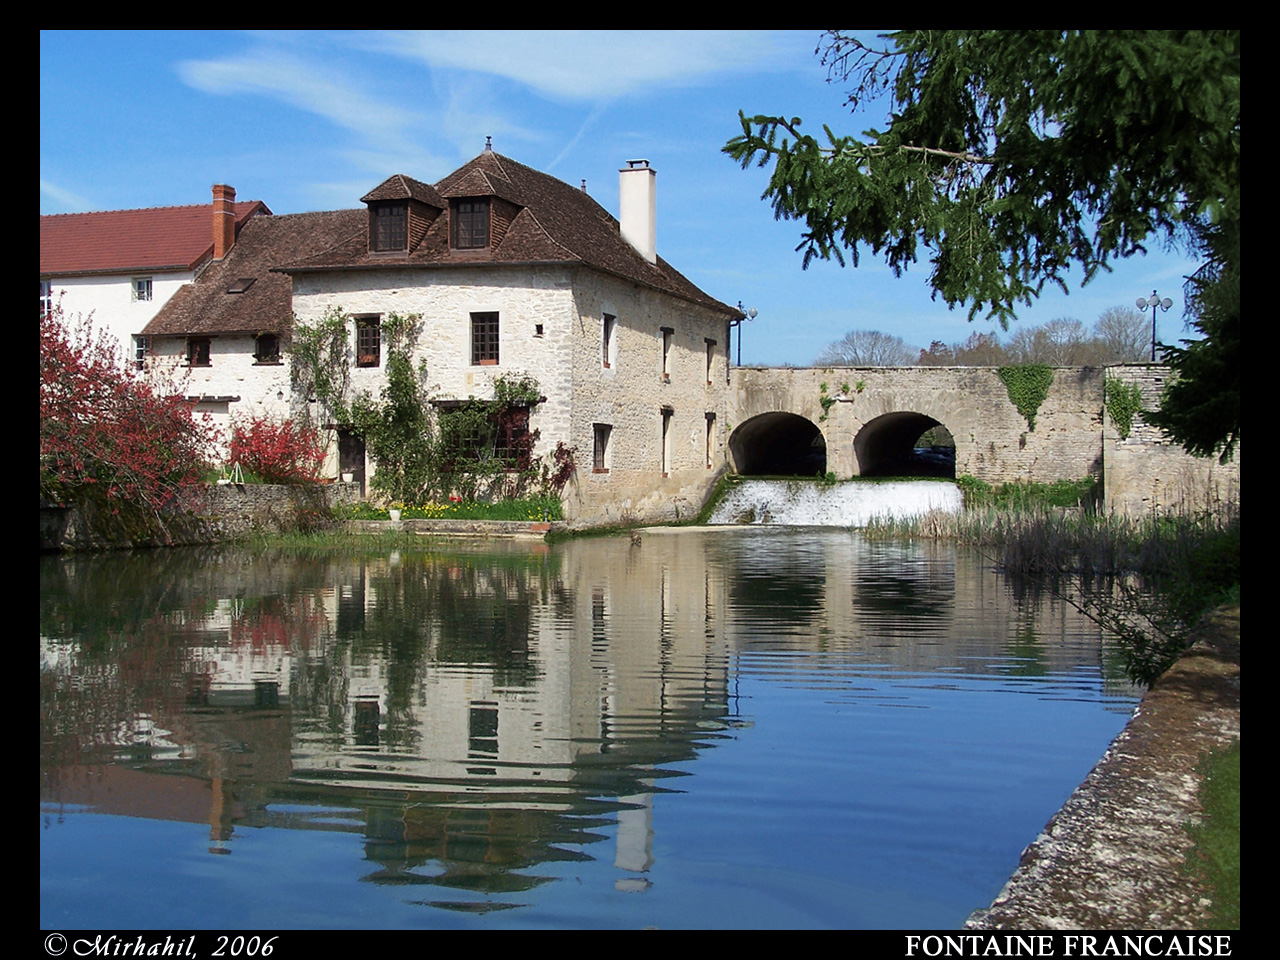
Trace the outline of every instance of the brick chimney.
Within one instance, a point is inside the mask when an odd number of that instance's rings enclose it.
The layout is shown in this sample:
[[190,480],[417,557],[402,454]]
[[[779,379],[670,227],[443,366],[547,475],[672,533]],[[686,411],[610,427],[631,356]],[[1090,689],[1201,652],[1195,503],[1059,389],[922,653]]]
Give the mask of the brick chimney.
[[655,182],[656,172],[649,165],[649,160],[628,160],[628,166],[620,171],[619,185],[620,201],[619,219],[621,235],[650,263],[656,263],[656,193]]
[[235,205],[236,192],[233,187],[222,184],[216,184],[212,187],[213,195],[213,260],[221,260],[231,248],[235,240]]

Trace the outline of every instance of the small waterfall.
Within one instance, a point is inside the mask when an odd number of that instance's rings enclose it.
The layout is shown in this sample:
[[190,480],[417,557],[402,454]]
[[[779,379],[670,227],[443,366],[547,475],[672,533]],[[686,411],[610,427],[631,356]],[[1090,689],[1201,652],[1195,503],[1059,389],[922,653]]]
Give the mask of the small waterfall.
[[732,489],[714,511],[708,523],[720,525],[745,524],[765,524],[810,526],[863,527],[874,517],[912,518],[935,510],[959,514],[963,505],[963,494],[954,483],[938,481],[851,482],[832,484],[801,480],[748,480]]

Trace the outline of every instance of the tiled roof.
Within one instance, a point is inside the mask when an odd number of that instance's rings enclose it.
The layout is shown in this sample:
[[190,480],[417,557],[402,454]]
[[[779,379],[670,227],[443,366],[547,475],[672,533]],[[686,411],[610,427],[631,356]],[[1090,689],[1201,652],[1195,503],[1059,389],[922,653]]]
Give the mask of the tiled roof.
[[[280,270],[295,272],[541,263],[582,264],[682,298],[735,317],[737,310],[707,295],[660,257],[652,265],[621,237],[618,221],[582,190],[488,150],[429,188],[443,198],[496,196],[521,208],[491,247],[479,250],[452,250],[449,243],[449,210],[436,218],[416,247],[405,255],[369,252],[365,223],[316,254],[281,263]],[[365,199],[389,199],[399,190],[398,181],[418,182],[398,175],[373,190]]]
[[404,175],[397,174],[386,180],[372,191],[361,198],[361,202],[366,203],[384,200],[415,199],[444,210],[448,202],[431,186]]
[[254,217],[245,224],[234,246],[221,261],[211,263],[193,282],[180,287],[142,332],[147,335],[164,335],[285,333],[292,317],[292,282],[288,275],[272,270],[276,265],[310,255],[332,244],[335,238],[357,234],[364,238],[368,214],[364,208],[338,211]]
[[[41,278],[167,270],[192,270],[213,253],[212,204],[177,206],[71,214],[45,215],[40,216],[40,274]],[[270,214],[270,210],[260,201],[235,202],[237,229],[257,214]]]

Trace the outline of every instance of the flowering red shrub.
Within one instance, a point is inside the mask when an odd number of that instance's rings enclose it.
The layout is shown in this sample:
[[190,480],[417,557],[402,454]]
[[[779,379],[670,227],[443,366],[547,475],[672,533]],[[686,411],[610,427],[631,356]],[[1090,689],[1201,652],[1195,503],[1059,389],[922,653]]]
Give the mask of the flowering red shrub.
[[317,481],[326,456],[325,445],[315,429],[289,419],[275,421],[265,416],[259,416],[234,425],[230,446],[230,459],[266,482],[285,484],[313,482]]
[[81,317],[74,325],[65,320],[60,304],[40,318],[40,494],[43,499],[59,502],[89,501],[145,507],[156,512],[176,499],[202,489],[202,477],[217,435],[205,419],[197,419],[176,385],[160,390],[142,374],[121,362],[113,340],[102,331],[94,332],[90,317]]

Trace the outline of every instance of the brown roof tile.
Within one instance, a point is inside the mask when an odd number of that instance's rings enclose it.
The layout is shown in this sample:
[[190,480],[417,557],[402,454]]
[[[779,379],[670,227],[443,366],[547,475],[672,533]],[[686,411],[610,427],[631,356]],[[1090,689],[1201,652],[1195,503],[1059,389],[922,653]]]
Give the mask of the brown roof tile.
[[[367,221],[366,209],[255,217],[243,226],[238,240],[223,260],[209,265],[193,282],[180,288],[142,331],[147,335],[233,334],[286,333],[292,317],[292,282],[288,275],[271,269],[276,265],[309,255],[347,237],[356,237],[363,246]],[[240,293],[227,292],[249,279],[255,281]]]
[[[42,278],[166,270],[192,270],[212,255],[212,204],[98,212],[40,216],[40,273]],[[260,201],[235,202],[237,230],[252,217],[272,212]]]
[[395,174],[361,198],[361,202],[366,203],[384,200],[415,199],[444,210],[448,202],[431,186],[401,174]]
[[[499,154],[486,151],[437,183],[433,189],[443,198],[498,196],[522,208],[491,249],[473,251],[449,249],[449,211],[437,218],[420,241],[408,255],[369,254],[365,228],[312,255],[281,263],[280,269],[291,272],[535,263],[582,264],[700,304],[727,315],[738,315],[736,310],[706,294],[661,258],[652,265],[621,237],[618,222],[585,192]],[[379,191],[398,178],[393,177],[374,191]]]

